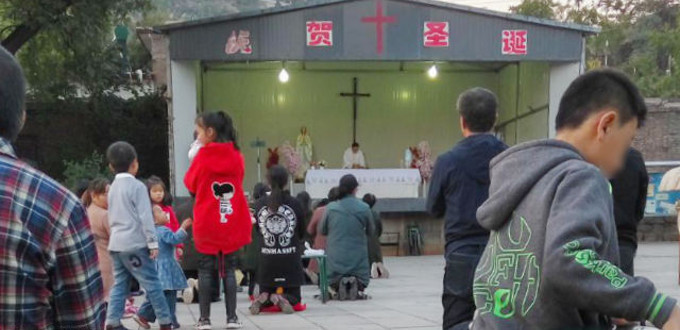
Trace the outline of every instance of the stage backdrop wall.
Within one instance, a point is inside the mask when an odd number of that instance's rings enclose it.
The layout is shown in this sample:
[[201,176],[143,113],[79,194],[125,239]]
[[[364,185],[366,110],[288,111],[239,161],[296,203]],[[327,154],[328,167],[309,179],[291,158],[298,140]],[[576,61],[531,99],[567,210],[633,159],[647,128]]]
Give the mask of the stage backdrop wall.
[[[200,75],[198,103],[203,111],[226,110],[234,117],[247,166],[246,186],[250,187],[257,181],[256,150],[250,148],[250,142],[258,137],[266,141],[268,147],[276,146],[287,140],[294,144],[301,126],[307,126],[313,139],[315,160],[324,160],[333,168],[340,167],[343,152],[352,143],[352,99],[338,96],[342,92],[352,92],[352,77],[359,78],[359,92],[372,94],[367,98],[360,98],[358,107],[357,136],[371,168],[400,168],[405,148],[424,140],[429,141],[435,156],[452,147],[461,137],[455,105],[458,95],[467,88],[482,86],[498,93],[501,105],[501,121],[515,118],[531,107],[547,104],[548,92],[548,66],[543,64],[511,64],[500,70],[469,64],[440,64],[440,73],[437,79],[429,79],[425,73],[431,63],[361,62],[313,62],[304,64],[304,70],[301,63],[285,63],[291,80],[283,85],[277,78],[281,67],[281,63],[244,63],[203,65]],[[509,143],[547,136],[547,109],[505,127],[503,132]],[[520,129],[515,140],[514,129],[518,124]],[[265,150],[262,161],[266,163],[267,155]]]

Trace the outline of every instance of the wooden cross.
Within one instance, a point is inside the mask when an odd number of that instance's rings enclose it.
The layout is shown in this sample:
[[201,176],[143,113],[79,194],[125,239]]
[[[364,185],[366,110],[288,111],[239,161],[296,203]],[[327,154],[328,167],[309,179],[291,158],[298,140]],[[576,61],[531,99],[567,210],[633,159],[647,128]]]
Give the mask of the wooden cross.
[[357,122],[358,112],[357,114],[358,106],[358,99],[361,97],[370,97],[372,94],[362,93],[358,93],[358,78],[354,77],[353,80],[353,93],[340,93],[340,96],[345,97],[353,97],[353,142],[356,143],[357,141],[356,136],[357,138]]

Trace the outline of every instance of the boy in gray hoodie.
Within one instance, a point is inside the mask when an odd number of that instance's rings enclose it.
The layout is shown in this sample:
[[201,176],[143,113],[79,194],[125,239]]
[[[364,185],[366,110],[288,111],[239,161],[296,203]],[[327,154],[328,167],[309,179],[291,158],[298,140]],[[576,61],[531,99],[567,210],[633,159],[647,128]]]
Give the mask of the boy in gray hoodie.
[[680,311],[675,300],[657,291],[649,279],[628,276],[618,268],[619,259],[610,185],[606,178],[612,176],[622,165],[624,156],[639,126],[643,123],[647,111],[644,100],[632,82],[624,74],[611,70],[596,70],[583,75],[572,83],[562,98],[556,120],[557,139],[526,143],[512,148],[495,158],[491,163],[491,180],[489,198],[477,212],[478,222],[492,233],[475,274],[474,293],[477,312],[471,329],[611,329],[612,318],[640,321],[647,320],[664,329],[680,329]]

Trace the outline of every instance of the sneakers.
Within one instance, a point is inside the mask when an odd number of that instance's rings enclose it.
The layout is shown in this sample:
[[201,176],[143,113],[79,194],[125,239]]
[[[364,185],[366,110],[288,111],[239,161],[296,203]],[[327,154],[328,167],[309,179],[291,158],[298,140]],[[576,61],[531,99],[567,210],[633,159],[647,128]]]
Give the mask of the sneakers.
[[199,319],[198,323],[194,326],[194,329],[201,330],[211,330],[212,328],[211,323],[209,319]]
[[356,277],[350,276],[352,277],[345,277],[341,278],[338,288],[338,300],[342,301],[349,300],[357,300],[359,296],[359,283]]
[[349,282],[349,278],[345,277],[344,277],[340,279],[340,282],[338,288],[338,300],[340,301],[344,301],[348,299],[349,294],[348,290]]
[[139,309],[139,307],[135,306],[134,303],[134,299],[130,299],[126,301],[126,303],[123,318],[126,319],[131,318],[138,313]]
[[294,309],[293,307],[290,303],[284,296],[276,294],[273,294],[270,299],[272,303],[280,308],[283,313],[288,314],[292,314],[294,313]]
[[173,325],[171,324],[166,324],[164,325],[160,325],[160,330],[171,330],[173,329]]
[[379,273],[379,277],[381,278],[385,278],[386,279],[390,277],[390,275],[389,271],[382,262],[378,262],[377,264],[377,268]]
[[195,291],[193,290],[198,290],[198,282],[196,279],[190,278],[187,281],[187,283],[188,287],[182,291],[182,298],[184,303],[187,304],[192,304],[194,300],[195,296]]
[[142,317],[137,314],[136,314],[132,316],[133,319],[141,328],[146,329],[150,329],[151,327],[149,321]]
[[252,315],[257,315],[261,313],[262,308],[263,304],[269,300],[269,296],[268,293],[262,293],[255,299],[253,301],[249,309]]
[[371,277],[372,279],[376,279],[380,277],[380,274],[378,268],[378,264],[374,262],[371,266]]
[[227,323],[226,329],[239,329],[243,327],[242,323],[241,323],[237,317],[235,317],[228,320]]
[[310,280],[314,285],[318,285],[319,283],[319,276],[314,272],[306,268],[305,271],[305,272],[310,279]]
[[358,298],[358,291],[359,293],[358,286],[358,280],[354,277],[350,277],[348,280],[349,284],[348,293],[348,299],[352,301],[357,300]]

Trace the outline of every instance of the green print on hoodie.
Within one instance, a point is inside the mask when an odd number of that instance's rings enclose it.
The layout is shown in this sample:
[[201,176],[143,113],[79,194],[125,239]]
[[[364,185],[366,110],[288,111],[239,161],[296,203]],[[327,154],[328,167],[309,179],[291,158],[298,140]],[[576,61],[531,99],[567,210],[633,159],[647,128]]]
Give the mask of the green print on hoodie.
[[490,240],[480,261],[474,281],[474,297],[478,310],[472,325],[472,330],[491,329],[588,329],[610,328],[610,317],[641,321],[648,320],[660,328],[668,319],[676,301],[658,293],[649,279],[625,275],[616,265],[619,259],[611,193],[608,182],[596,167],[586,162],[574,147],[554,139],[523,144],[506,151],[491,162],[491,179],[489,199],[478,209],[477,217],[482,227],[491,231]]

